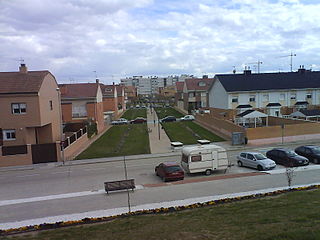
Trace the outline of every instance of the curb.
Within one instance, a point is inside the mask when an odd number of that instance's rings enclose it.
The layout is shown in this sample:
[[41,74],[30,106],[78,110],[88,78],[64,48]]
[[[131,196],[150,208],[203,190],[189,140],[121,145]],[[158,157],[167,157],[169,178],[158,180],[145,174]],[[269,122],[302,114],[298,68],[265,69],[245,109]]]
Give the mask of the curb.
[[229,197],[222,198],[218,198],[207,201],[198,201],[191,204],[183,205],[178,205],[172,204],[171,206],[155,208],[141,209],[131,212],[126,212],[116,215],[107,216],[103,217],[86,217],[79,220],[60,221],[53,223],[44,223],[36,225],[31,225],[15,228],[4,229],[0,229],[0,236],[5,236],[17,234],[37,231],[42,230],[55,229],[63,227],[67,227],[86,224],[103,222],[107,222],[116,219],[134,216],[156,214],[170,213],[203,207],[205,207],[224,204],[227,203],[237,202],[252,199],[258,199],[270,196],[275,196],[286,193],[291,192],[303,191],[320,189],[320,184],[311,184],[309,185],[297,186],[293,188],[283,187],[272,191],[265,189],[259,190],[249,195],[248,192],[234,194]]

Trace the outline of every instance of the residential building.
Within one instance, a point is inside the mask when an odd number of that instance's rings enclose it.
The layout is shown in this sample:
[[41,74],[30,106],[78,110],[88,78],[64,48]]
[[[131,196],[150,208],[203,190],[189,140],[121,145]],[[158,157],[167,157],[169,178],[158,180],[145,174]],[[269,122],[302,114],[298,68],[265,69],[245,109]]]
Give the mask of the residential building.
[[183,89],[183,93],[184,109],[188,111],[189,111],[201,108],[208,107],[208,93],[210,88],[214,81],[213,79],[205,78],[194,78],[192,79],[186,79],[185,82]]
[[165,97],[171,97],[169,98],[175,97],[176,91],[176,86],[169,86],[165,87],[160,87],[159,90],[159,95]]
[[48,70],[40,71],[28,71],[26,64],[21,64],[19,72],[0,72],[0,107],[1,111],[0,126],[0,135],[3,141],[0,141],[3,145],[0,149],[0,167],[18,165],[26,165],[36,163],[60,161],[60,141],[62,140],[61,119],[59,93],[58,85],[54,76]]
[[104,130],[105,127],[103,109],[103,99],[102,92],[98,81],[95,83],[88,83],[66,84],[58,84],[61,92],[62,110],[63,123],[77,123],[81,122],[88,123],[92,122],[96,124],[98,133]]
[[108,112],[113,115],[111,116],[116,116],[118,113],[118,98],[117,89],[115,85],[108,85],[100,84],[101,90],[102,90],[103,100],[103,112],[106,113]]
[[215,76],[215,80],[209,92],[209,106],[214,108],[231,109],[237,110],[237,114],[243,112],[249,109],[263,109],[268,115],[275,116],[281,116],[282,108],[292,108],[293,110],[306,109],[320,104],[320,71],[314,71],[306,70],[302,67],[296,72],[274,73],[262,73],[254,74],[249,70],[245,70],[243,74],[219,74]]
[[175,105],[181,109],[184,109],[183,92],[185,82],[176,82],[175,89],[176,87],[175,101]]
[[137,91],[136,87],[132,86],[125,86],[125,90],[123,91],[125,91],[125,95],[126,95],[128,100],[133,99],[137,97]]
[[159,88],[164,88],[168,86],[175,86],[175,83],[179,81],[179,80],[183,80],[184,81],[185,79],[192,78],[192,76],[186,75],[181,75],[181,77],[177,76],[159,77],[155,76],[147,77],[139,76],[135,76],[123,79],[121,79],[121,84],[127,86],[133,86],[137,88],[137,94],[141,96],[151,96],[157,94],[159,94]]
[[121,113],[126,110],[126,98],[125,87],[122,85],[116,85],[117,94],[118,106],[118,114]]

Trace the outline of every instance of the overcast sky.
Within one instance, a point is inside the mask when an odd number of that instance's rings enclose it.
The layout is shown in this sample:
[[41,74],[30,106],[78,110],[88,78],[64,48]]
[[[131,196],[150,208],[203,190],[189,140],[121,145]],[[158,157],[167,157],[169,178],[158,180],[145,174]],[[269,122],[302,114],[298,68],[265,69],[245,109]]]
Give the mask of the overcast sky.
[[[58,82],[73,82],[94,81],[96,74],[104,83],[118,82],[121,77],[137,75],[156,75],[161,76],[187,74],[199,76],[206,74],[213,78],[215,73],[231,73],[234,65],[238,73],[242,72],[246,63],[261,61],[260,72],[281,71],[290,71],[290,56],[291,51],[297,55],[293,59],[293,70],[304,64],[307,69],[320,70],[320,0],[143,0],[0,0],[0,71],[17,71],[21,57],[31,71],[47,69],[55,75]],[[258,69],[254,64],[249,64],[254,72]]]

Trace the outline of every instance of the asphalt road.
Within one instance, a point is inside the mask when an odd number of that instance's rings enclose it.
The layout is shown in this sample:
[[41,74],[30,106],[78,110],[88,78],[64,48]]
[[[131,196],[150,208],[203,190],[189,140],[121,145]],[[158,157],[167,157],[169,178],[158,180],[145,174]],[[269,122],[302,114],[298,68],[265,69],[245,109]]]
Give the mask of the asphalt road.
[[[123,161],[103,163],[35,169],[31,170],[3,172],[0,173],[0,223],[51,216],[123,207],[127,207],[127,192],[116,192],[108,195],[102,191],[103,187],[103,182],[124,179],[124,165]],[[130,194],[132,206],[150,203],[177,200],[189,198],[255,190],[267,188],[287,186],[287,182],[283,167],[279,166],[270,174],[256,176],[224,179],[222,180],[206,181],[207,176],[200,174],[185,177],[186,179],[203,178],[202,182],[183,184],[168,184],[158,187],[144,187],[142,185],[162,183],[160,179],[154,175],[154,167],[162,161],[180,161],[179,155],[166,157],[134,160],[127,161],[128,178],[134,178],[139,189]],[[320,166],[313,165],[307,168],[299,168],[295,173],[293,184],[308,184],[320,181]],[[227,174],[251,172],[256,170],[236,166],[236,155],[241,151],[237,150],[228,153],[229,160],[235,165],[228,170]],[[269,149],[264,147],[256,149],[264,152]],[[215,175],[223,175],[223,172],[216,172]]]

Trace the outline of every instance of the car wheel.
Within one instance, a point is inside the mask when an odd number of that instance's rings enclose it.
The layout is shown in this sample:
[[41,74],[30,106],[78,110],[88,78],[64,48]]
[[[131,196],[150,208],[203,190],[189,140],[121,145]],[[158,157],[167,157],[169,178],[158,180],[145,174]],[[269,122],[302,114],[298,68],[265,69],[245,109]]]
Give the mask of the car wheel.
[[313,161],[316,165],[317,164],[319,163],[319,160],[315,158]]
[[260,165],[258,165],[257,168],[260,172],[261,171],[263,170],[263,167]]
[[243,167],[243,163],[240,161],[238,161],[238,165],[239,167]]
[[209,169],[208,168],[205,172],[205,175],[208,175],[206,176],[211,175],[212,171]]

